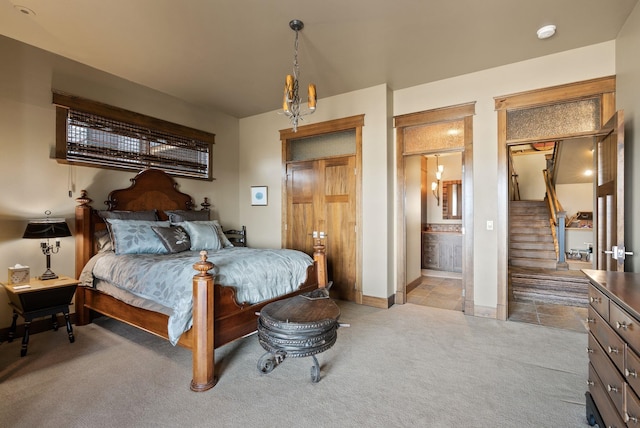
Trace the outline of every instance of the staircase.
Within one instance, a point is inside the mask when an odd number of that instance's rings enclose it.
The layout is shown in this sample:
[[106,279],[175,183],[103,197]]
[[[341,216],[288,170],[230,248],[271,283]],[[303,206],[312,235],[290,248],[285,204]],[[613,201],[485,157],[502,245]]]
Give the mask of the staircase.
[[510,201],[509,227],[510,229],[509,266],[548,269],[556,269],[557,259],[552,233],[549,221],[549,214],[545,201]]
[[509,220],[510,229],[509,272],[510,288],[513,298],[517,300],[525,300],[564,305],[586,307],[588,303],[588,281],[581,271],[557,270],[557,260],[549,218],[548,209],[545,201],[511,201]]

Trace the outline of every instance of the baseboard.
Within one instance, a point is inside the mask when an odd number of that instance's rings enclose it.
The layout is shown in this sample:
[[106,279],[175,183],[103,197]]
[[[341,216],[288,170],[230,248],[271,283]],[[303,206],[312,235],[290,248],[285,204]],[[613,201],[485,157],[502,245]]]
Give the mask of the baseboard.
[[474,308],[474,316],[488,318],[497,319],[497,308],[489,307],[487,307],[475,305]]
[[416,288],[422,283],[422,277],[419,277],[409,283],[406,287],[406,291],[407,295],[409,293]]
[[368,306],[384,309],[390,308],[395,302],[395,295],[392,295],[387,298],[382,298],[370,296],[362,295],[362,304]]
[[[31,323],[29,329],[29,335],[31,335],[50,330],[52,329],[52,324],[51,317],[47,316],[36,320]],[[24,323],[19,323],[16,327],[16,331],[13,340],[17,340],[21,341],[24,334]],[[0,328],[0,342],[8,341],[10,327]],[[58,326],[58,330],[64,330],[66,334],[66,322],[63,315],[57,315]],[[70,319],[73,325],[75,323],[75,313],[70,313]],[[22,318],[18,318],[18,322],[22,320]]]

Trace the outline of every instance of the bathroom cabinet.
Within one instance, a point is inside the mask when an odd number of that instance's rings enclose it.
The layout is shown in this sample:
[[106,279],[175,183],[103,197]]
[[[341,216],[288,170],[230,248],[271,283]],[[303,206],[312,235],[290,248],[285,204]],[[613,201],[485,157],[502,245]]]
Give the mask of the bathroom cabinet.
[[440,232],[423,232],[422,237],[422,269],[428,269],[455,272],[462,272],[462,234],[458,233]]

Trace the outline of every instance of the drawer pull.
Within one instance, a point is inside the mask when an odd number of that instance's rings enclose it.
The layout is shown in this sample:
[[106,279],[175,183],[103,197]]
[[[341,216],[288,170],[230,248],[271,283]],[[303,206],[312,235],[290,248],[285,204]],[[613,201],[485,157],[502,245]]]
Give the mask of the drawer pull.
[[621,328],[625,330],[630,326],[623,321],[622,323],[620,322],[616,322],[616,328],[619,329]]
[[595,318],[591,318],[587,317],[585,320],[586,323],[595,323]]
[[628,377],[632,377],[637,378],[637,373],[635,369],[628,370],[630,369],[625,369],[625,376]]
[[633,416],[631,416],[627,413],[625,411],[624,418],[625,422],[632,422],[635,424],[639,423],[638,422],[638,418]]
[[590,297],[590,302],[593,303],[601,303],[601,298],[599,297],[592,297],[594,296]]
[[586,382],[588,386],[593,386],[595,385],[594,381],[588,380],[586,381],[588,382]]
[[617,393],[619,392],[619,388],[608,384],[607,387],[607,391]]
[[587,353],[594,353],[594,350],[590,348],[587,347],[586,349]]
[[613,354],[619,354],[619,350],[617,348],[613,348],[610,346],[609,345],[607,349],[609,354],[615,353]]

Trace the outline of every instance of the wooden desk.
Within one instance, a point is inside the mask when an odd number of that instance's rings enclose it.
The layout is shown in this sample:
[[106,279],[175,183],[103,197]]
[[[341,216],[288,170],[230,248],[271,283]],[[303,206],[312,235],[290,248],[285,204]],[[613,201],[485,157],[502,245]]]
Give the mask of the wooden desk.
[[33,319],[50,315],[53,323],[53,329],[57,331],[58,327],[57,318],[57,313],[63,313],[65,318],[68,336],[71,343],[75,341],[69,315],[69,307],[79,281],[69,277],[62,276],[56,279],[43,281],[32,277],[28,284],[2,284],[7,291],[9,303],[13,310],[13,319],[8,338],[9,343],[13,340],[16,329],[16,323],[18,315],[22,316],[25,321],[21,352],[21,357],[26,356],[29,339],[29,327]]

